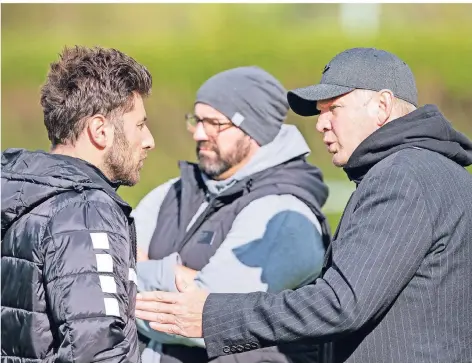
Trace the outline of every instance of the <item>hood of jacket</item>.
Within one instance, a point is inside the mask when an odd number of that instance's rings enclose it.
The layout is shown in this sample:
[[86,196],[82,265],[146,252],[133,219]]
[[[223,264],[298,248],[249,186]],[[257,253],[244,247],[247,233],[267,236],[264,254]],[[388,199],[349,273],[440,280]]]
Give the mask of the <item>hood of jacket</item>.
[[128,215],[132,208],[119,197],[116,191],[118,185],[109,181],[99,169],[85,161],[77,158],[40,151],[28,151],[24,149],[7,149],[2,153],[1,162],[2,169],[1,182],[1,223],[2,235],[19,218],[33,209],[38,205],[51,198],[65,192],[73,190],[80,192],[86,189],[99,189],[104,191],[118,203]]
[[406,115],[390,122],[373,133],[368,137],[357,147],[344,167],[344,170],[351,181],[360,182],[366,173],[376,164],[390,155],[406,148],[417,148],[426,149],[440,154],[465,167],[472,164],[472,141],[463,134],[453,128],[450,122],[446,119],[435,105],[425,105]]

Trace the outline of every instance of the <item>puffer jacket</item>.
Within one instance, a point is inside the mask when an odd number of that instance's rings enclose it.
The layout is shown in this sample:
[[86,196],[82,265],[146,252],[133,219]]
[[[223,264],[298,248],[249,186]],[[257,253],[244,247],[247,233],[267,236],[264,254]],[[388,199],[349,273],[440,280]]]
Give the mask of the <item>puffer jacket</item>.
[[139,362],[135,320],[134,316],[136,287],[136,239],[133,219],[129,215],[132,209],[116,193],[117,185],[113,184],[94,166],[80,159],[40,151],[32,152],[21,149],[8,149],[2,155],[1,198],[1,362],[74,362],[78,363],[103,362]]

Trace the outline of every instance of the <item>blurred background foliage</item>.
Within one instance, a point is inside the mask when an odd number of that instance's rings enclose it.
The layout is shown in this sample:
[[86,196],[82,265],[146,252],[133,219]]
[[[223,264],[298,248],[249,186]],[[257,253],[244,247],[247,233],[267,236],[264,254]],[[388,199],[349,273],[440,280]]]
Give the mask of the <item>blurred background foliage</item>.
[[[145,102],[156,146],[143,170],[141,184],[132,188],[122,188],[119,193],[133,206],[155,186],[178,174],[177,159],[195,160],[194,143],[186,132],[183,115],[192,109],[195,91],[209,76],[229,68],[244,65],[258,65],[275,75],[288,89],[304,86],[319,81],[323,67],[334,55],[349,47],[364,46],[383,48],[395,53],[410,65],[417,78],[420,103],[436,103],[458,130],[472,138],[472,123],[470,117],[472,110],[472,4],[1,4],[1,134],[2,150],[11,147],[47,150],[49,146],[39,103],[39,89],[44,80],[50,63],[55,60],[64,46],[80,45],[112,47],[122,50],[147,66],[153,76],[153,95]],[[315,127],[316,118],[300,118],[291,111],[286,122],[297,125],[313,150],[308,160],[321,168],[331,188],[331,194],[325,209],[334,230],[337,225],[342,209],[354,187],[348,181],[342,170],[334,167]]]

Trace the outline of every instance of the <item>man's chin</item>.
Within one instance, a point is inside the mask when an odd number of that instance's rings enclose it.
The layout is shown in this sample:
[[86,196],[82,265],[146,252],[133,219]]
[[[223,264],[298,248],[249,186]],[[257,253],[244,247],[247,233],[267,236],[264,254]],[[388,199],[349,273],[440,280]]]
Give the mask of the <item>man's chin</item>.
[[225,170],[224,168],[218,167],[214,165],[209,164],[200,162],[199,165],[199,169],[209,177],[212,179],[218,179],[218,176],[225,172],[227,169]]
[[121,186],[132,187],[136,185],[138,183],[133,181],[127,180],[125,181],[121,181]]
[[343,159],[340,157],[338,153],[334,153],[332,157],[332,161],[333,165],[340,168],[345,166],[347,162]]
[[217,165],[215,158],[201,155],[202,154],[199,154],[198,159],[200,168],[203,170],[207,169],[211,169],[213,168],[216,163]]
[[138,174],[132,177],[129,177],[121,180],[121,185],[130,187],[134,186],[139,183],[140,179],[140,175],[141,174],[137,173]]

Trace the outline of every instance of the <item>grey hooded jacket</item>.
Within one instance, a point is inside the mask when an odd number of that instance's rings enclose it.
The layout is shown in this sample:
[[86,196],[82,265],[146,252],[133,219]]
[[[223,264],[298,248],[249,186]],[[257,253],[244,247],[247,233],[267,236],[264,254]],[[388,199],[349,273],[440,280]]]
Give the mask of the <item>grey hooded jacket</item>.
[[[230,229],[221,245],[216,244],[216,252],[201,269],[195,256],[197,245],[189,250],[190,255],[186,255],[187,243],[183,251],[184,255],[174,253],[161,259],[138,263],[138,273],[139,287],[146,290],[175,290],[173,264],[185,262],[192,267],[200,270],[195,281],[200,287],[217,292],[280,291],[284,289],[302,286],[314,280],[319,273],[325,249],[322,242],[320,223],[307,204],[290,194],[278,194],[274,189],[274,194],[261,197],[251,202],[241,210],[232,223]],[[213,197],[225,194],[237,188],[237,183],[266,170],[272,170],[293,159],[307,154],[309,149],[301,134],[294,126],[284,125],[281,131],[274,141],[262,147],[249,163],[229,180],[218,182],[204,178],[208,193],[208,199],[202,203],[188,225],[186,230],[190,229]],[[146,251],[153,235],[161,203],[176,180],[157,188],[144,198],[133,213],[136,219],[139,242]],[[150,330],[145,323],[139,321],[138,325],[141,332],[160,343],[204,346],[202,340],[172,337]],[[327,189],[320,179],[314,178],[305,186],[302,179],[298,181],[305,192],[316,194],[320,204],[324,204],[327,196]],[[161,242],[164,250],[170,242],[168,238]],[[153,361],[146,357],[146,350],[143,359],[147,362]],[[301,177],[305,174],[295,173],[294,177]]]
[[136,242],[134,225],[130,216],[131,208],[116,193],[115,188],[97,168],[80,159],[38,151],[32,152],[20,149],[8,149],[2,154],[1,199],[1,231],[2,235],[1,254],[1,361],[7,363],[32,362],[72,362],[76,363],[111,362],[135,363],[140,360],[134,316],[136,287],[135,262]]

